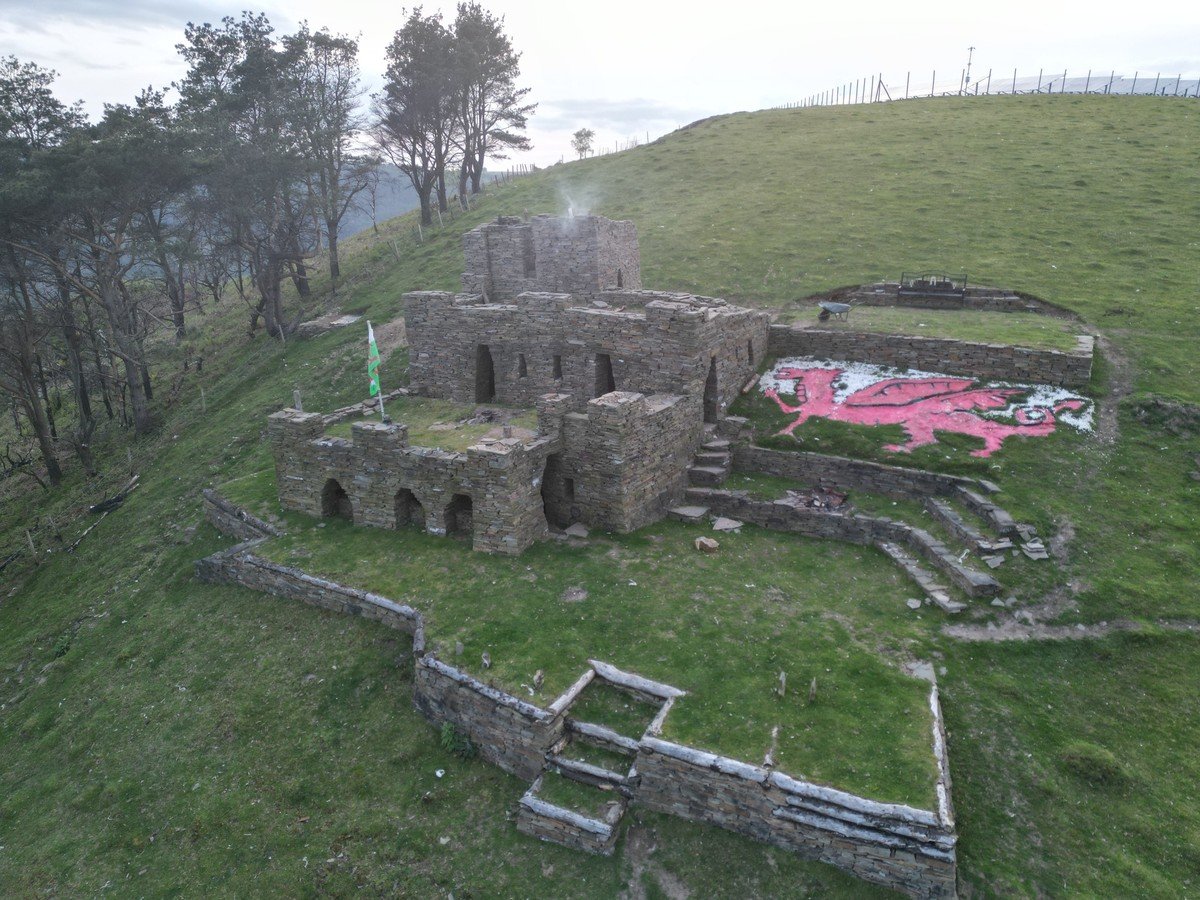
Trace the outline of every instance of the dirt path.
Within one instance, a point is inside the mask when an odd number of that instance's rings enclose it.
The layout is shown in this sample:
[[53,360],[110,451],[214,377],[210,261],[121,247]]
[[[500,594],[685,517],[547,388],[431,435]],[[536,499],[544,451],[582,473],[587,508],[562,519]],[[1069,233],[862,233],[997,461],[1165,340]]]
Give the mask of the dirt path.
[[1133,366],[1128,356],[1121,350],[1105,335],[1098,330],[1093,332],[1097,348],[1102,352],[1110,367],[1108,394],[1097,403],[1097,435],[1101,442],[1111,445],[1116,443],[1119,436],[1119,426],[1118,415],[1120,402],[1131,393],[1133,386]]
[[630,866],[630,873],[625,887],[619,896],[621,900],[647,900],[648,896],[644,876],[650,875],[656,883],[659,892],[670,900],[689,900],[691,893],[686,884],[652,860],[652,855],[657,848],[657,838],[655,830],[633,821],[628,828],[623,856]]
[[[1004,621],[982,625],[949,624],[942,627],[942,634],[960,640],[978,642],[992,642],[1046,640],[1075,640],[1102,637],[1115,632],[1137,630],[1143,623],[1127,620],[1118,620],[1090,625],[1048,625],[1037,620],[1026,612],[1025,616],[1019,613]],[[1200,634],[1200,620],[1158,620],[1153,624],[1165,630]]]

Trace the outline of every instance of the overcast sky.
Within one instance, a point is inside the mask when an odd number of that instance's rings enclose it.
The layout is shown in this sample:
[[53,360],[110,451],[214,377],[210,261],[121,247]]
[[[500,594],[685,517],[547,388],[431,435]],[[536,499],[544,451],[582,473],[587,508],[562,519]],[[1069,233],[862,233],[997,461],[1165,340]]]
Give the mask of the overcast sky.
[[[1148,5],[1015,0],[976,2],[802,2],[663,3],[652,0],[603,0],[589,4],[562,0],[484,0],[483,6],[506,17],[506,30],[522,56],[522,80],[540,106],[528,129],[536,149],[520,160],[544,165],[570,155],[570,133],[590,126],[603,146],[654,137],[707,115],[779,105],[858,77],[882,72],[889,83],[903,85],[906,72],[925,85],[933,68],[956,79],[974,45],[973,74],[1050,71],[1184,74],[1200,75],[1200,2],[1165,0]],[[65,100],[81,99],[94,117],[106,102],[128,102],[145,85],[165,86],[185,73],[175,49],[187,21],[215,21],[250,4],[197,0],[0,0],[0,51],[58,70],[57,92]],[[360,36],[363,79],[372,91],[380,86],[384,48],[404,18],[400,5],[362,0],[270,0],[258,6],[282,33],[306,18],[311,25]],[[425,11],[440,10],[452,21],[455,3],[424,3]]]

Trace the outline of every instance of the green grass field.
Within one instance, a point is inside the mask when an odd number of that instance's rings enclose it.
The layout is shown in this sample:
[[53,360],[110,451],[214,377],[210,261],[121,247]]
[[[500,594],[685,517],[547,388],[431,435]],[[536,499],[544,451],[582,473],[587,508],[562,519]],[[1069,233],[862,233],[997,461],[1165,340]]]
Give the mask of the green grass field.
[[[1072,309],[1104,335],[1091,392],[1102,403],[1101,431],[1016,444],[981,462],[953,443],[910,461],[997,480],[1003,506],[1066,546],[1066,560],[997,570],[1019,605],[1058,625],[1130,621],[1131,630],[1079,641],[969,643],[941,634],[942,615],[903,610],[911,589],[888,564],[844,545],[781,541],[750,529],[733,540],[738,552],[673,569],[664,561],[690,531],[667,524],[577,550],[545,546],[516,561],[467,555],[459,543],[406,534],[402,547],[425,568],[414,575],[397,555],[389,568],[363,549],[398,536],[369,530],[308,544],[302,522],[279,545],[307,567],[367,579],[394,596],[417,593],[449,605],[555,590],[579,580],[618,617],[640,608],[615,605],[622,583],[669,576],[693,580],[676,622],[664,624],[669,597],[648,607],[651,644],[667,626],[690,637],[650,660],[648,648],[628,648],[636,665],[713,703],[730,697],[703,670],[707,652],[727,664],[743,647],[724,645],[705,605],[728,620],[768,608],[766,571],[802,599],[775,647],[799,673],[810,655],[845,666],[846,685],[870,683],[854,660],[884,667],[903,654],[932,658],[940,673],[958,818],[961,893],[971,896],[1191,896],[1200,880],[1199,640],[1167,625],[1198,620],[1200,423],[1200,397],[1197,367],[1200,106],[1175,99],[1050,96],[937,100],[728,115],[630,152],[559,166],[494,189],[478,208],[414,246],[404,219],[347,241],[344,283],[313,298],[313,312],[353,308],[381,324],[398,315],[403,290],[457,288],[460,231],[499,214],[561,212],[568,201],[638,224],[645,283],[788,310],[799,296],[924,268],[970,271],[973,280],[1027,292]],[[362,335],[341,331],[284,346],[246,335],[244,308],[233,299],[194,318],[185,346],[155,345],[161,429],[135,444],[114,433],[96,441],[103,478],[86,484],[75,469],[53,497],[11,479],[0,487],[0,558],[25,547],[27,529],[38,551],[5,569],[0,608],[0,891],[9,895],[221,895],[612,896],[684,885],[694,896],[874,896],[873,890],[832,869],[718,830],[633,810],[612,859],[596,859],[520,836],[510,818],[527,784],[441,749],[438,732],[412,711],[408,639],[374,626],[246,591],[197,583],[191,563],[229,543],[200,521],[200,489],[239,479],[245,494],[266,499],[265,417],[303,390],[306,409],[326,411],[363,399]],[[854,721],[828,708],[792,749],[799,772],[902,793],[907,767],[837,773],[838,759],[806,763],[833,741],[874,741],[883,717],[856,704]],[[69,554],[64,549],[97,520],[85,508],[126,483],[132,466],[141,486]],[[878,436],[817,429],[804,439],[814,447],[878,454]],[[731,709],[725,742],[761,747],[761,722]],[[473,642],[513,639],[482,617],[454,624]],[[707,725],[680,703],[669,727],[703,744]],[[402,348],[383,360],[384,388],[398,384],[407,358]],[[591,652],[574,630],[561,636],[563,660]],[[1008,614],[974,603],[966,621],[983,624]],[[754,678],[767,676],[774,662],[745,659]],[[538,612],[566,616],[548,595]],[[752,623],[770,641],[771,616]],[[831,737],[825,725],[865,729]],[[202,374],[182,361],[204,355]]]

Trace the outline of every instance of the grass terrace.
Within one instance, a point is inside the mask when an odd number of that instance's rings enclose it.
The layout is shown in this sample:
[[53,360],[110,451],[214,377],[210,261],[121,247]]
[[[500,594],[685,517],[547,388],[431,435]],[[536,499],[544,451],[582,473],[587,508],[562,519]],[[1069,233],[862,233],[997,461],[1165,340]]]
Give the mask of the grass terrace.
[[[272,472],[228,483],[222,492],[258,513],[281,518],[287,535],[264,544],[258,552],[270,559],[411,605],[426,615],[427,639],[443,659],[516,695],[545,707],[575,680],[593,657],[687,691],[666,718],[663,738],[759,764],[770,747],[772,728],[780,727],[777,762],[782,771],[885,801],[930,808],[934,801],[928,685],[900,671],[901,661],[921,654],[926,626],[903,605],[912,588],[878,550],[781,535],[746,525],[741,534],[723,534],[718,555],[699,554],[692,545],[701,528],[665,521],[630,535],[598,535],[581,547],[543,541],[518,558],[474,554],[468,544],[412,529],[380,530],[288,513],[278,515]],[[638,738],[656,710],[617,691],[598,688],[586,690],[570,714]],[[784,697],[776,693],[780,672],[788,673]],[[534,692],[533,675],[542,669],[545,683]],[[817,700],[808,703],[809,685],[817,680]],[[583,601],[572,601],[575,587],[588,592]],[[485,670],[480,659],[486,650],[493,664]]]
[[[537,424],[536,410],[489,406],[485,407],[498,413],[494,421],[478,421],[480,406],[422,397],[399,397],[388,402],[384,410],[394,422],[408,426],[408,438],[410,446],[431,447],[451,451],[462,452],[488,435],[498,436],[503,424],[535,431]],[[351,438],[354,421],[378,421],[377,415],[339,422],[326,429],[326,436]]]
[[776,314],[776,323],[832,330],[879,332],[990,343],[999,343],[1043,349],[1070,351],[1076,347],[1076,336],[1087,329],[1077,320],[1023,312],[1005,313],[966,309],[960,310],[939,310],[898,307],[855,306],[844,321],[836,319],[820,322],[817,317],[819,307],[804,303],[785,307]]

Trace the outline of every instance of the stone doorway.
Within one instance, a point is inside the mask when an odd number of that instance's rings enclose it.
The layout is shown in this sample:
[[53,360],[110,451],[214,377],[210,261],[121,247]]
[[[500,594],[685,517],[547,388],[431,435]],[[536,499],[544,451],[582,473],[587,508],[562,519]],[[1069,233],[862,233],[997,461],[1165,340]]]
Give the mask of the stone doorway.
[[496,395],[494,362],[488,345],[477,345],[475,373],[475,402],[480,403],[486,403],[494,401]]
[[447,535],[456,535],[469,537],[473,535],[473,503],[471,498],[464,494],[455,494],[445,509],[445,526]]
[[555,453],[547,456],[541,482],[541,493],[545,517],[548,524],[557,528],[566,528],[574,522],[571,508],[574,501],[574,480],[564,477],[564,467],[561,453]]
[[321,508],[321,514],[323,518],[340,518],[353,522],[353,507],[349,497],[336,479],[331,478],[326,481],[322,491]]
[[594,397],[598,397],[616,390],[614,374],[610,354],[596,354],[595,363],[595,374]]
[[394,503],[395,527],[399,528],[412,525],[424,529],[425,525],[425,515],[423,507],[412,491],[406,488],[402,488],[396,493]]

